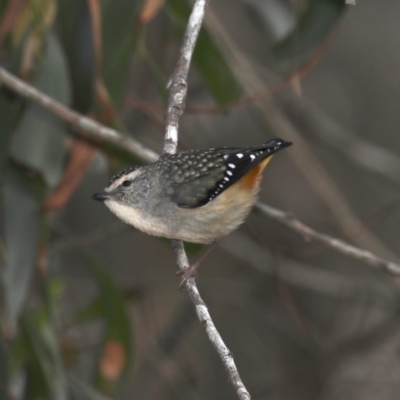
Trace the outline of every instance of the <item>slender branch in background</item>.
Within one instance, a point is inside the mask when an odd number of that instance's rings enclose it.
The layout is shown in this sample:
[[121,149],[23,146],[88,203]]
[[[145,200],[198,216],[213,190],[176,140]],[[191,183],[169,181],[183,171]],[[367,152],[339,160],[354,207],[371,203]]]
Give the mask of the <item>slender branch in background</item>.
[[[2,83],[10,89],[18,93],[22,96],[42,106],[59,117],[71,126],[77,126],[73,123],[76,119],[75,113],[79,119],[85,121],[81,126],[91,126],[88,137],[97,140],[101,140],[112,143],[117,143],[122,146],[123,138],[117,131],[110,129],[63,106],[59,103],[33,88],[31,85],[25,83],[18,78],[10,74],[0,67],[0,83]],[[144,161],[150,162],[154,161],[158,158],[158,154],[140,144],[144,151],[142,152],[130,147],[127,150]],[[357,257],[351,252],[342,251],[343,248],[332,246],[332,241],[324,243],[327,246],[333,248],[345,255],[365,262],[365,260]],[[264,216],[269,218],[278,222],[283,222],[276,213],[263,213]],[[390,272],[400,271],[400,266],[385,260],[384,262],[397,266]],[[108,135],[103,135],[102,132],[107,132],[110,131],[116,136],[112,138]],[[52,111],[56,109],[66,109],[67,112],[60,113]],[[84,128],[79,129],[78,134],[84,137]],[[317,236],[325,236],[323,234],[313,230]],[[364,250],[354,246],[362,253]],[[32,97],[30,93],[36,93]],[[338,239],[332,238],[335,242]],[[51,103],[51,107],[46,105]],[[375,255],[376,259],[381,259]],[[264,203],[258,203],[260,206]],[[366,265],[372,265],[367,262]],[[285,214],[283,211],[277,210],[281,212]],[[299,233],[298,230],[294,230]],[[306,228],[313,229],[308,227]]]
[[343,254],[359,260],[370,266],[383,269],[388,272],[396,275],[400,274],[400,266],[397,264],[383,259],[368,251],[356,247],[341,240],[325,234],[322,234],[309,227],[296,218],[290,213],[284,212],[259,202],[255,205],[255,209],[262,214],[289,228],[305,238],[305,240],[313,240],[337,251]]
[[38,104],[66,122],[73,128],[77,130],[80,135],[93,140],[101,140],[115,144],[124,149],[129,151],[134,155],[147,162],[153,162],[158,159],[158,155],[134,139],[123,135],[113,129],[109,128],[66,107],[30,85],[25,83],[8,72],[2,67],[0,67],[0,83],[4,85],[26,98]]
[[396,152],[366,139],[362,135],[358,135],[354,132],[330,116],[316,105],[304,100],[300,106],[297,101],[293,106],[293,110],[290,110],[292,117],[297,121],[299,121],[302,127],[319,142],[329,146],[329,148],[334,148],[339,152],[346,157],[349,162],[365,170],[389,180],[396,184],[400,184],[400,157]]
[[[310,146],[299,133],[294,125],[274,102],[271,93],[266,93],[262,100],[254,104],[262,113],[266,121],[276,136],[281,136],[296,144],[296,150],[287,154],[305,177],[314,191],[324,203],[347,237],[353,237],[355,232],[359,232],[363,226],[348,203],[345,197],[333,181],[324,167],[315,155]],[[249,93],[253,93],[261,87],[265,86],[263,80],[242,50],[237,45],[213,12],[208,12],[205,21],[209,32],[213,37],[222,53],[226,57],[243,89]],[[364,247],[375,253],[381,254],[385,257],[396,260],[397,256],[369,231],[354,239],[357,245]]]
[[[278,81],[270,86],[266,86],[250,94],[245,95],[230,103],[224,104],[202,105],[186,106],[186,113],[193,114],[213,114],[211,115],[226,113],[247,105],[252,104],[268,95],[278,93],[295,82],[301,80],[310,74],[323,58],[332,46],[334,41],[338,35],[340,29],[334,29],[328,40],[321,45],[314,53],[310,60],[288,76]],[[163,115],[163,107],[161,103],[153,103],[131,97],[127,97],[125,101],[126,105],[132,108],[140,111],[144,114],[153,118],[156,116]]]
[[[163,150],[163,154],[173,154],[177,152],[179,120],[184,111],[187,92],[187,79],[191,61],[195,46],[201,27],[204,18],[205,8],[208,2],[207,0],[196,0],[190,16],[184,37],[177,66],[168,84],[169,92],[168,108],[166,118],[166,127]],[[200,295],[194,278],[192,277],[184,282],[183,287],[195,307],[197,315],[201,323],[205,328],[209,339],[217,351],[228,373],[230,380],[236,391],[240,400],[250,400],[250,395],[244,385],[240,377],[231,353],[222,339],[212,320],[207,307]],[[184,273],[190,266],[182,241],[172,240],[172,246],[176,255],[179,270]]]

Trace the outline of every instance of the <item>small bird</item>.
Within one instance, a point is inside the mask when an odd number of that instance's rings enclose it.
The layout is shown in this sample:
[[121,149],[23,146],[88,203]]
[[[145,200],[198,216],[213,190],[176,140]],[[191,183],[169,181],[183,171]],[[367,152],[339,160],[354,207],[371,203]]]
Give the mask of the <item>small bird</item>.
[[192,150],[170,155],[163,155],[153,164],[128,168],[115,175],[104,190],[93,195],[94,200],[102,201],[121,220],[150,235],[196,243],[209,244],[217,241],[237,228],[245,219],[257,200],[263,171],[271,159],[273,154],[293,144],[280,139],[273,139],[259,146],[240,148],[214,148],[206,150]]
[[276,152],[292,144],[280,139],[273,139],[259,146],[243,148],[220,148],[205,150],[192,150],[170,155],[162,155],[157,162],[144,166],[135,166],[125,169],[114,176],[104,190],[93,195],[94,200],[102,201],[121,220],[150,235],[196,243],[209,244],[235,230],[245,219],[257,200],[263,170]]

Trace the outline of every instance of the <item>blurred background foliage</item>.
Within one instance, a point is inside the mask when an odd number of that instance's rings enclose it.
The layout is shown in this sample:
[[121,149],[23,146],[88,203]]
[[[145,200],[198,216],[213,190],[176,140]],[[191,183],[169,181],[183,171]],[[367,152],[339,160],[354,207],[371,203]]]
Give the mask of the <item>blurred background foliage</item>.
[[[104,187],[111,173],[141,161],[107,143],[86,141],[55,116],[0,85],[0,140],[1,218],[0,256],[1,274],[0,399],[226,399],[235,397],[224,371],[185,297],[179,292],[172,253],[167,242],[146,236],[117,221],[104,207],[91,201],[90,194]],[[190,76],[187,112],[182,118],[180,149],[258,144],[278,135],[296,144],[271,164],[261,199],[294,213],[315,228],[366,247],[384,257],[397,261],[399,229],[398,210],[400,97],[400,59],[398,51],[400,4],[395,0],[360,0],[355,8],[346,7],[344,0],[211,0],[196,49]],[[224,240],[202,266],[198,282],[217,325],[234,355],[243,379],[254,399],[398,399],[399,388],[399,282],[327,249],[307,242],[259,215],[252,215],[244,227]],[[130,135],[158,152],[162,147],[167,81],[176,64],[179,48],[193,2],[189,0],[0,0],[0,64],[64,105]],[[193,255],[200,248],[189,247]]]

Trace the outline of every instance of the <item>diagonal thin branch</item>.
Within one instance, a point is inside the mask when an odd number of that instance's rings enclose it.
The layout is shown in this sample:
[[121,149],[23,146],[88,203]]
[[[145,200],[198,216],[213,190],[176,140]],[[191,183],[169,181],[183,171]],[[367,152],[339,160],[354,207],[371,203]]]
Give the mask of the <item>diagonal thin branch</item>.
[[[323,165],[314,154],[309,145],[299,133],[293,124],[274,103],[271,93],[266,93],[262,100],[254,104],[262,113],[275,135],[282,135],[288,140],[296,143],[296,151],[289,153],[290,158],[308,180],[315,193],[321,198],[345,234],[350,237],[362,229],[362,224],[354,213],[345,197],[333,181]],[[249,93],[253,93],[259,88],[264,86],[263,81],[259,74],[243,52],[225,29],[218,18],[210,11],[205,20],[208,29],[219,46],[220,50],[229,61],[234,73],[244,89]],[[367,232],[363,235],[355,238],[355,242],[359,245],[367,248],[376,253],[382,254],[393,259],[397,259],[396,255],[384,246],[371,232]]]
[[115,144],[147,162],[155,162],[158,158],[158,154],[147,148],[134,139],[120,134],[120,133],[78,113],[65,106],[28,84],[19,79],[0,66],[0,83],[6,86],[22,96],[34,102],[66,122],[77,131],[80,135],[93,140],[102,140],[106,142]]
[[314,240],[345,255],[363,262],[366,264],[376,268],[380,268],[392,274],[400,275],[400,266],[393,262],[388,261],[376,255],[369,251],[361,249],[346,242],[328,235],[320,233],[306,225],[296,218],[290,213],[279,210],[259,202],[255,206],[255,210],[266,216],[287,227],[299,234],[306,240]]
[[[58,116],[67,123],[78,130],[78,134],[85,137],[84,132],[88,133],[86,137],[116,144],[123,147],[126,139],[134,144],[126,148],[127,150],[144,161],[150,162],[154,161],[158,158],[158,154],[132,139],[122,137],[118,132],[81,115],[63,106],[55,100],[50,98],[16,77],[7,72],[4,68],[0,66],[0,83],[2,83],[10,89],[18,93],[22,96],[33,101]],[[335,246],[338,240],[332,237],[332,241],[325,242],[326,245],[349,257],[363,262],[368,265],[373,265],[366,261],[364,257],[357,257],[357,252],[346,252],[342,246]],[[282,211],[274,209],[277,212],[263,213],[264,216],[287,226],[287,219],[278,213],[287,214]],[[386,260],[377,256],[371,252],[375,258],[383,261],[392,267],[385,269],[400,276],[400,265]],[[349,244],[344,241],[339,241],[358,250],[361,255],[365,250]],[[316,231],[302,223],[304,227],[306,227],[314,232],[316,236],[324,237],[324,234]],[[304,234],[297,229],[293,229],[298,233]],[[256,207],[263,206],[263,203],[259,203]],[[110,131],[111,135],[103,134]],[[84,130],[88,127],[88,132]],[[62,110],[60,112],[54,110]]]
[[[163,154],[173,154],[177,152],[179,120],[184,111],[187,92],[187,79],[191,61],[197,39],[204,18],[205,8],[208,2],[207,0],[196,0],[190,16],[180,51],[180,56],[175,70],[168,84],[169,92],[169,97],[168,108],[166,118],[166,127],[163,150]],[[194,306],[198,317],[201,323],[204,327],[210,340],[220,357],[240,400],[250,400],[250,395],[243,383],[240,377],[232,355],[215,326],[206,305],[202,299],[199,292],[194,278],[187,279],[183,286]],[[182,241],[172,240],[172,246],[175,252],[177,259],[178,268],[183,274],[190,266]]]
[[[197,315],[201,323],[205,328],[208,336],[211,342],[220,356],[227,371],[231,382],[237,393],[240,400],[250,400],[251,398],[240,377],[232,355],[215,326],[212,320],[207,307],[200,295],[196,284],[194,278],[189,278],[184,285],[184,288],[187,292],[189,297],[195,306]],[[171,242],[177,258],[177,262],[180,270],[184,271],[190,266],[184,249],[183,242],[175,240]]]
[[[62,105],[11,74],[6,71],[3,67],[0,67],[0,82],[15,92],[28,99],[38,104],[59,117],[77,130],[80,135],[85,137],[84,132],[86,133],[86,137],[97,140],[103,140],[124,147],[126,142],[131,144],[125,148],[130,152],[144,161],[153,162],[158,158],[158,154],[130,138],[124,137],[116,131],[96,122],[73,111]],[[355,253],[351,253],[344,251],[339,247],[334,247],[331,242],[325,244],[348,256],[365,262],[365,260],[356,256]],[[267,217],[281,223],[285,218],[281,219],[277,213],[262,213]],[[384,260],[384,262],[397,267],[389,269],[393,273],[400,270],[400,265]],[[324,234],[314,231],[316,236],[324,236]],[[354,246],[353,247],[363,253],[364,250]],[[366,262],[370,266],[372,263]],[[258,203],[260,206],[264,203]],[[343,241],[344,245],[348,243]],[[374,255],[378,260],[380,258]],[[296,232],[300,233],[297,229]]]

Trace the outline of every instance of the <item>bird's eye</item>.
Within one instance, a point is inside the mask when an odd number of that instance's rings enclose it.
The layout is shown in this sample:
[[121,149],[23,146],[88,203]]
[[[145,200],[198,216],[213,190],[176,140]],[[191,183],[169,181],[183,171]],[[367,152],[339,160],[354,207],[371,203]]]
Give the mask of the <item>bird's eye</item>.
[[127,187],[129,187],[132,183],[132,181],[128,180],[126,180],[122,182],[122,186]]

